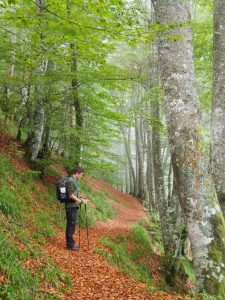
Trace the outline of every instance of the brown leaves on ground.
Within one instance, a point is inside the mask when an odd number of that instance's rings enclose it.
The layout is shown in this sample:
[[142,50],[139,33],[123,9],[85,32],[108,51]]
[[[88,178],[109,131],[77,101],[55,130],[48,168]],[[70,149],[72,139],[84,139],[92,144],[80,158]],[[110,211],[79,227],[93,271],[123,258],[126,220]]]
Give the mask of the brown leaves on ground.
[[6,155],[11,157],[12,161],[14,167],[17,171],[24,172],[29,170],[29,167],[24,160],[23,155],[20,144],[16,139],[12,137],[2,133],[0,137],[0,148],[2,153]]
[[8,278],[7,280],[7,276],[1,273],[0,274],[0,284],[2,284],[6,282],[7,282]]
[[[81,229],[81,250],[78,252],[71,252],[65,249],[65,233],[60,231],[58,237],[43,250],[47,254],[51,256],[61,269],[69,275],[72,280],[74,287],[67,296],[65,294],[65,299],[77,300],[79,299],[92,300],[99,299],[106,300],[110,299],[123,300],[131,299],[135,300],[150,299],[154,300],[162,299],[169,300],[182,299],[182,297],[159,291],[155,292],[148,292],[145,284],[135,281],[123,274],[121,270],[109,265],[100,254],[98,254],[93,250],[97,248],[103,248],[99,241],[102,237],[109,237],[114,238],[120,235],[126,235],[129,233],[130,225],[135,223],[138,224],[145,215],[144,209],[137,199],[129,195],[119,192],[109,185],[96,179],[89,179],[89,185],[95,192],[108,191],[108,201],[112,202],[117,210],[117,217],[104,223],[100,222],[93,228],[89,229],[90,250],[88,250],[87,233],[85,229]],[[153,278],[154,282],[159,281],[159,261],[157,257],[151,261]],[[116,197],[119,201],[117,202],[109,198]]]
[[[46,254],[50,255],[63,271],[67,273],[71,277],[74,287],[65,298],[66,299],[76,300],[81,299],[85,300],[110,299],[132,299],[136,300],[147,299],[165,299],[169,300],[180,299],[179,297],[162,292],[147,292],[145,284],[135,281],[126,276],[117,268],[110,266],[102,257],[102,256],[92,251],[97,247],[102,247],[98,241],[101,237],[110,235],[109,230],[107,233],[103,230],[94,228],[89,231],[90,243],[90,250],[87,249],[86,229],[81,230],[81,248],[80,252],[71,252],[65,249],[65,241],[64,234],[62,231],[57,238],[43,250]],[[126,234],[127,232],[120,231],[119,234]],[[116,232],[111,232],[114,237]]]
[[[117,215],[115,219],[96,224],[95,228],[89,229],[90,249],[88,251],[87,242],[87,233],[85,229],[81,230],[81,248],[80,252],[71,252],[65,249],[65,233],[60,230],[58,232],[58,237],[41,250],[47,255],[51,257],[55,262],[65,273],[69,275],[73,283],[74,287],[64,294],[60,293],[47,284],[41,287],[40,292],[46,294],[57,294],[61,299],[76,300],[121,300],[125,299],[134,300],[150,299],[154,300],[172,300],[185,299],[179,296],[160,291],[148,292],[145,284],[135,281],[123,274],[121,270],[111,266],[105,261],[101,255],[93,251],[96,248],[101,248],[102,246],[99,241],[102,237],[116,237],[120,235],[127,235],[131,224],[138,224],[145,215],[145,211],[139,201],[132,196],[119,192],[110,185],[102,181],[87,177],[87,183],[94,192],[98,192],[102,191],[107,192],[107,200],[111,202],[114,207],[117,211]],[[20,153],[20,144],[14,139],[3,134],[0,139],[0,144],[1,152],[11,157],[16,170],[23,172],[29,170]],[[157,282],[160,275],[158,270],[159,262],[157,258],[151,262],[153,281]],[[33,260],[28,260],[23,263],[23,267],[34,271],[40,266]],[[62,175],[66,175],[65,170],[58,165],[54,167],[57,171],[62,170]],[[0,284],[8,279],[4,275],[0,274]],[[46,188],[37,182],[38,187],[44,192]],[[47,178],[46,184],[52,184],[52,178]]]

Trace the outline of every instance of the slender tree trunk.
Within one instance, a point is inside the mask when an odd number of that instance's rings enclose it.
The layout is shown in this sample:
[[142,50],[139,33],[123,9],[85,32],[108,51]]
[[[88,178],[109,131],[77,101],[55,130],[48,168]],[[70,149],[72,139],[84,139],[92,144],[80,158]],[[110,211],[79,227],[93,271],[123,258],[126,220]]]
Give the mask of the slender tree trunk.
[[170,161],[168,176],[168,186],[167,184],[168,188],[168,192],[167,196],[169,202],[172,196],[172,185],[173,179],[172,166],[172,162]]
[[[151,111],[151,115],[154,121],[155,121],[152,126],[152,154],[153,164],[154,168],[153,169],[155,188],[155,196],[156,202],[160,217],[161,227],[163,237],[164,247],[165,252],[169,251],[170,246],[169,241],[169,229],[167,225],[168,219],[167,203],[166,198],[164,183],[164,176],[162,158],[161,150],[162,152],[160,130],[159,126],[160,122],[160,98],[157,92],[152,100],[151,98],[151,105],[150,107]],[[151,71],[150,78],[150,86],[153,90],[158,91],[160,86],[158,64],[158,58],[155,43],[152,46],[152,60],[154,63]],[[154,18],[152,14],[152,21]]]
[[225,62],[225,6],[224,1],[218,0],[214,0],[214,59],[213,82],[213,94],[212,117],[212,163],[214,180],[217,192],[218,198],[224,215],[225,217],[225,74],[224,70]]
[[165,259],[166,281],[169,285],[174,286],[176,282],[175,278],[177,273],[179,270],[180,258],[184,256],[184,246],[187,236],[186,228],[185,227],[181,209],[175,180],[173,182],[173,190],[171,195],[168,201],[168,221],[167,223],[169,234],[168,238],[170,246],[165,253]]
[[149,205],[149,195],[148,184],[147,179],[148,181],[146,174],[147,176],[147,164],[144,162],[146,162],[147,154],[147,134],[145,130],[145,125],[143,120],[141,120],[141,132],[143,149],[143,164],[142,171],[143,189],[143,198],[144,202],[143,203],[145,207],[148,207]]
[[129,178],[129,167],[126,153],[125,155],[126,156],[125,161],[125,190],[126,194],[129,194],[131,191],[130,183]]
[[135,132],[136,148],[137,158],[136,156],[137,162],[137,169],[138,187],[138,192],[137,196],[141,199],[143,199],[143,170],[144,166],[143,157],[143,152],[141,148],[143,147],[142,143],[141,142],[140,121],[136,116],[135,125]]
[[[47,159],[50,157],[51,151],[51,142],[50,144],[51,136],[51,124],[52,120],[51,109],[51,103],[49,100],[50,95],[49,94],[46,98],[45,105],[46,103],[46,118],[44,126],[43,139],[42,137],[43,143],[42,149],[40,151],[40,157],[43,159]],[[50,86],[49,89],[50,91]]]
[[17,140],[20,141],[21,141],[22,129],[26,123],[30,120],[31,120],[31,112],[29,98],[30,100],[30,86],[26,86],[21,89],[21,105],[19,109],[23,107],[24,105],[26,108],[26,115],[21,117],[19,122],[17,134]]
[[[41,82],[35,84],[35,109],[31,123],[32,130],[28,137],[26,142],[27,150],[28,157],[32,160],[38,159],[38,154],[40,149],[43,135],[44,125],[44,118],[45,116],[44,107],[45,87],[42,81],[42,78],[46,71],[48,66],[48,60],[43,60],[37,68],[37,75],[41,77]],[[45,9],[45,0],[36,0],[38,14],[40,14],[42,20],[44,20],[43,13]],[[43,30],[41,25],[39,34],[42,40],[44,38],[44,34],[41,30]],[[40,48],[44,47],[41,43]]]
[[[165,252],[169,250],[170,249],[169,236],[169,229],[167,224],[168,220],[168,216],[167,209],[168,209],[167,204],[164,185],[164,178],[162,166],[161,144],[161,140],[160,136],[159,129],[157,125],[153,125],[152,128],[152,143],[153,157],[154,173],[155,189],[156,201],[158,209],[160,216],[161,227],[163,236],[164,246]],[[154,103],[152,105],[152,114],[154,118],[154,119],[159,120],[160,118],[160,112],[159,101],[156,99]]]
[[[81,150],[82,146],[80,137],[83,126],[83,114],[80,100],[78,91],[79,83],[77,78],[78,66],[76,48],[76,44],[72,43],[70,44],[71,52],[71,70],[73,74],[73,78],[71,83],[72,89],[72,100],[71,104],[72,104],[71,110],[72,114],[71,118],[72,120],[72,125],[75,129],[75,135],[71,135],[71,148],[72,148],[74,164],[77,165],[81,164],[80,163],[81,155]],[[67,0],[67,11],[68,19],[71,19],[72,6],[73,2],[71,0]]]
[[9,68],[7,82],[5,83],[4,96],[4,107],[5,113],[4,126],[8,125],[7,124],[7,120],[10,119],[10,115],[13,116],[13,112],[11,111],[10,110],[10,106],[12,106],[12,104],[10,102],[11,90],[10,83],[13,78],[14,74],[15,66],[15,54],[16,56],[15,49],[15,45],[17,40],[16,37],[16,30],[14,27],[12,30],[13,33],[12,38],[12,43],[11,60]]
[[44,112],[42,99],[39,98],[39,88],[35,88],[35,94],[37,95],[35,100],[36,106],[32,122],[32,128],[33,132],[29,136],[27,141],[29,146],[28,151],[30,155],[31,160],[33,160],[37,159],[41,144],[43,134],[44,126]]
[[[81,146],[82,148],[81,142],[81,138],[80,138],[82,127],[83,129],[83,115],[80,101],[78,91],[78,81],[75,77],[72,81],[72,96],[74,109],[75,113],[76,129],[76,136],[74,140],[74,147],[73,151],[75,152],[74,157],[75,155],[75,165],[79,165],[81,156]],[[76,73],[78,72],[77,63],[76,51],[73,45],[71,45],[72,51],[72,64],[71,66],[72,72]]]
[[125,148],[126,150],[127,159],[128,161],[131,181],[131,191],[132,195],[136,195],[136,188],[135,190],[136,184],[136,179],[134,167],[132,161],[131,151],[130,147],[129,140],[126,135],[125,129],[122,126],[121,129],[123,135]]
[[149,210],[151,211],[156,211],[155,190],[154,173],[152,153],[152,138],[150,126],[147,125],[146,131],[147,133],[147,166],[146,177],[149,193]]
[[197,94],[195,86],[195,78],[191,29],[188,24],[190,23],[190,13],[188,7],[184,5],[182,1],[174,0],[153,0],[154,4],[157,22],[166,28],[160,37],[158,45],[160,68],[164,92],[164,97],[165,107],[174,174],[180,202],[183,211],[191,246],[197,278],[197,287],[199,291],[203,289],[212,294],[225,294],[225,222],[214,190],[211,176],[209,173],[209,162],[207,157],[204,152],[204,142],[201,136],[202,129],[199,111],[197,107]]

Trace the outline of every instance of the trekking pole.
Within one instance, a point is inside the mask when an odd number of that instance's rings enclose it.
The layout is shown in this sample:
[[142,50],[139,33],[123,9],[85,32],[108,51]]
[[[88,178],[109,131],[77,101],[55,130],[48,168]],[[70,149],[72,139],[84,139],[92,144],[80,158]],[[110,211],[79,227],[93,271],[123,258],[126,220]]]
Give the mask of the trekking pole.
[[87,211],[87,204],[85,204],[85,213],[86,225],[87,235],[88,247],[88,251],[89,249],[89,233],[88,226]]
[[81,206],[80,204],[79,215],[79,220],[78,224],[79,228],[78,233],[78,238],[79,248],[80,246],[80,237],[81,223]]

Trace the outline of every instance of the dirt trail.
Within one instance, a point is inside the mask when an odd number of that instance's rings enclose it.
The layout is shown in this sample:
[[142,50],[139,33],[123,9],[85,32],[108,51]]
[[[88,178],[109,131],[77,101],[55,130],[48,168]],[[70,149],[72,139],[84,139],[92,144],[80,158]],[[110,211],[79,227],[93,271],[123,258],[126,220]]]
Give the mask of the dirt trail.
[[[106,222],[100,222],[96,224],[96,227],[100,229],[115,231],[122,229],[128,229],[133,224],[137,224],[145,217],[145,212],[143,206],[139,203],[137,199],[130,195],[121,192],[117,190],[110,185],[100,180],[92,179],[90,186],[93,191],[96,192],[106,191],[109,196],[107,199],[112,205],[117,212],[117,216],[115,219],[109,220]],[[111,199],[117,199],[116,200]]]
[[[100,222],[93,228],[89,230],[90,246],[90,250],[87,249],[87,244],[86,231],[81,229],[81,248],[80,252],[70,252],[65,249],[65,243],[64,232],[59,232],[59,236],[50,244],[44,250],[71,278],[74,284],[74,288],[70,295],[61,297],[65,299],[78,300],[106,300],[113,299],[120,300],[131,299],[135,300],[150,299],[165,299],[169,300],[182,298],[162,292],[151,293],[146,291],[147,285],[135,281],[124,275],[120,270],[109,265],[100,255],[92,250],[102,247],[99,241],[99,239],[105,236],[113,236],[124,235],[128,233],[130,224],[139,223],[145,214],[144,210],[140,203],[133,197],[122,193],[116,190],[109,185],[99,180],[92,180],[91,187],[93,191],[98,192],[102,190],[107,191],[111,197],[115,197],[120,201],[115,204],[117,211],[117,216],[114,220],[110,220],[104,223]],[[109,201],[116,202],[109,199]]]

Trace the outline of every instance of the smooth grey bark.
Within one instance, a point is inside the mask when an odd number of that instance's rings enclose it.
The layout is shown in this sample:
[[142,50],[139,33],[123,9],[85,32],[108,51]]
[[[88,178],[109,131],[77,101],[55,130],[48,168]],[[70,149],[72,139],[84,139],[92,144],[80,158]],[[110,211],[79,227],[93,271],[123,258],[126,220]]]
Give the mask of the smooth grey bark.
[[[125,146],[127,157],[129,169],[130,187],[130,192],[132,195],[136,195],[136,176],[132,160],[131,145],[131,129],[130,127],[126,130],[128,130],[127,135],[127,145],[124,144]],[[129,154],[129,158],[128,156]]]
[[147,164],[146,177],[149,194],[149,209],[150,211],[154,211],[156,210],[155,191],[155,187],[153,166],[152,149],[152,141],[151,130],[150,126],[148,126],[146,127],[147,139]]
[[172,167],[172,162],[170,161],[168,176],[168,181],[167,188],[168,192],[167,194],[168,202],[172,196],[172,180],[173,176]]
[[128,194],[129,194],[131,190],[130,186],[129,173],[129,167],[127,157],[125,153],[125,193]]
[[124,143],[126,151],[127,158],[129,166],[129,170],[131,181],[130,185],[131,187],[131,193],[132,195],[136,195],[136,177],[134,167],[132,161],[132,159],[130,145],[128,137],[127,137],[125,129],[122,127],[121,126],[121,131],[123,135]]
[[[50,157],[51,153],[51,133],[52,113],[52,108],[51,95],[52,89],[51,85],[47,85],[45,89],[46,90],[45,103],[45,116],[43,132],[42,141],[42,146],[39,152],[41,152],[39,154],[40,158],[44,159],[48,159]],[[47,72],[51,71],[51,65],[49,62]]]
[[[73,156],[74,164],[79,166],[81,158],[81,153],[82,145],[80,136],[83,126],[83,113],[81,103],[78,92],[79,84],[77,77],[78,67],[77,52],[76,41],[73,42],[75,43],[70,43],[71,53],[71,70],[73,74],[73,77],[71,82],[72,92],[71,99],[72,97],[71,106],[71,119],[72,127],[74,127],[76,132],[74,136],[72,133],[71,140],[71,145]],[[73,2],[70,0],[66,0],[68,20],[69,19],[71,19],[71,12],[73,8]]]
[[146,205],[149,201],[149,195],[146,176],[145,167],[144,163],[146,154],[146,146],[143,127],[143,122],[140,116],[138,119],[136,116],[135,125],[135,132],[136,144],[137,150],[136,148],[138,163],[138,178],[139,176],[138,185],[138,197],[143,200],[143,204],[145,204]]
[[138,188],[137,191],[137,196],[141,199],[143,199],[144,192],[143,188],[144,176],[144,160],[143,147],[141,135],[141,123],[137,116],[135,118],[135,133],[136,147],[136,151],[137,169],[137,176],[138,180],[137,184]]
[[25,125],[31,118],[31,110],[30,105],[31,107],[30,100],[30,86],[28,85],[21,88],[21,104],[19,110],[18,108],[18,112],[23,106],[26,108],[26,112],[25,116],[22,116],[19,121],[18,129],[17,134],[17,140],[20,141],[21,141],[22,129]]
[[173,185],[173,190],[171,196],[168,200],[168,222],[169,234],[168,241],[169,239],[170,248],[165,253],[165,258],[164,263],[165,261],[166,277],[166,281],[169,285],[174,286],[175,284],[175,277],[179,270],[180,258],[185,256],[185,251],[184,246],[187,236],[186,229],[184,224],[184,220],[182,214],[181,208],[179,203],[179,199],[177,191],[176,183],[174,180]]
[[[170,234],[168,224],[167,226],[168,218],[168,210],[165,192],[164,183],[164,177],[162,165],[161,144],[161,139],[159,129],[157,124],[152,126],[152,150],[154,170],[155,193],[156,201],[160,217],[161,227],[163,239],[164,248],[165,252],[169,251],[170,247],[170,242],[169,238]],[[156,99],[151,106],[152,111],[152,115],[156,120],[160,120],[160,105],[158,99]]]
[[193,56],[192,37],[191,29],[189,25],[190,21],[190,13],[188,7],[184,5],[184,1],[172,0],[153,0],[157,22],[163,31],[159,37],[158,46],[160,69],[164,92],[164,99],[168,130],[174,174],[180,202],[183,212],[191,245],[197,280],[197,289],[200,290],[204,289],[211,294],[225,294],[225,223],[213,185],[211,175],[209,171],[209,162],[207,157],[204,152],[204,142],[201,135],[202,130],[200,114],[197,105],[197,94],[195,86],[195,76]]
[[36,104],[32,122],[32,132],[30,136],[29,134],[29,153],[31,157],[32,161],[33,160],[37,159],[41,144],[43,134],[44,126],[44,117],[43,100],[41,96],[40,98],[40,92],[43,92],[42,90],[40,91],[40,87],[36,86],[35,91],[35,96],[36,94],[35,100],[35,104]]
[[7,124],[7,120],[12,119],[13,113],[14,112],[10,111],[10,106],[12,106],[12,104],[10,102],[11,91],[10,82],[13,79],[15,67],[15,55],[16,57],[15,46],[17,41],[16,30],[14,27],[12,30],[13,34],[11,38],[12,43],[11,56],[10,61],[10,65],[8,71],[8,79],[6,83],[5,82],[4,97],[4,109],[5,113],[4,126],[8,125]]
[[224,215],[225,217],[225,74],[224,70],[225,66],[225,5],[224,1],[218,0],[214,0],[214,53],[213,76],[213,93],[212,116],[212,122],[211,126],[212,134],[212,159],[213,177],[217,192],[218,198]]
[[[31,126],[32,130],[28,137],[26,142],[27,146],[28,157],[32,160],[34,160],[38,158],[39,151],[41,146],[42,139],[44,127],[44,120],[45,114],[44,107],[45,87],[43,83],[43,78],[42,78],[46,71],[48,66],[48,61],[43,59],[38,66],[36,72],[37,76],[41,76],[41,82],[35,83],[34,99],[35,103],[35,110],[31,122]],[[36,0],[37,8],[37,12],[43,19],[43,12],[45,9],[45,0]],[[41,26],[39,34],[42,40],[44,37],[43,32],[41,32]],[[44,45],[40,45],[41,48]]]
[[[156,93],[150,104],[151,116],[153,120],[152,129],[152,149],[153,169],[155,188],[155,198],[160,218],[161,227],[163,239],[164,248],[165,252],[168,252],[170,248],[169,238],[170,234],[168,224],[167,226],[168,218],[168,210],[166,197],[164,183],[164,176],[162,151],[160,129],[160,118],[161,120],[160,111],[161,110],[160,103],[160,97],[158,93]],[[158,65],[158,59],[157,50],[154,42],[152,45],[152,55],[153,67],[151,68],[150,79],[150,88],[154,90],[154,91],[158,91],[160,86],[159,74]],[[151,19],[154,20],[154,16],[152,11]]]
[[81,104],[81,102],[79,98],[78,89],[79,85],[78,81],[76,77],[76,73],[78,72],[78,67],[76,50],[74,45],[71,45],[72,57],[71,70],[74,74],[74,78],[73,78],[71,83],[72,87],[72,106],[75,118],[75,125],[76,135],[74,138],[72,135],[72,141],[71,145],[73,149],[74,162],[75,166],[80,164],[81,154],[82,145],[80,136],[83,126],[83,114]]

